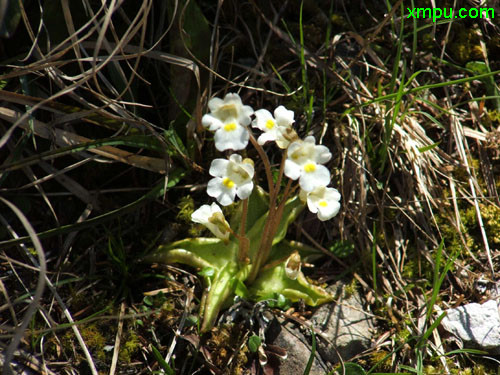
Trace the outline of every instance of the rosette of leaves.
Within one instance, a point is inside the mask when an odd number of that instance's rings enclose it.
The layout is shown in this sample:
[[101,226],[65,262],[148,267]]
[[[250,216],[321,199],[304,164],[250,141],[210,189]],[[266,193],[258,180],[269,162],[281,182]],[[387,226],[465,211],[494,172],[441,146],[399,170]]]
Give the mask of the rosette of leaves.
[[[284,297],[292,302],[303,300],[307,305],[316,306],[332,300],[332,296],[319,286],[310,283],[300,269],[301,257],[304,246],[295,246],[295,242],[286,241],[285,237],[288,227],[297,217],[304,207],[298,196],[289,199],[285,205],[282,218],[272,242],[272,248],[269,256],[260,269],[257,277],[251,285],[246,284],[252,262],[255,258],[261,242],[269,206],[268,195],[258,186],[249,198],[246,225],[246,235],[249,241],[248,261],[244,262],[238,260],[239,240],[232,235],[227,243],[217,238],[188,238],[165,245],[161,245],[147,260],[153,262],[172,264],[176,263],[185,264],[199,269],[205,285],[200,307],[201,331],[206,332],[213,326],[220,310],[230,306],[236,295],[254,301],[259,301]],[[240,232],[239,224],[241,220],[242,210],[240,206],[231,217],[231,226],[235,232]]]

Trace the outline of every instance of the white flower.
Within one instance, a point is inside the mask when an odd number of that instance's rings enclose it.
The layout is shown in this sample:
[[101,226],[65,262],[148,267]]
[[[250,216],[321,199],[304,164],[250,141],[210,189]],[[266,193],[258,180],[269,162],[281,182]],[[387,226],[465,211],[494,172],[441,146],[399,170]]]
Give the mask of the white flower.
[[225,241],[229,239],[230,232],[229,229],[230,227],[224,216],[220,207],[216,203],[212,203],[212,206],[206,205],[202,206],[192,213],[191,218],[193,222],[199,223],[205,225],[216,237]]
[[238,150],[242,150],[247,146],[249,138],[249,133],[246,127],[250,124],[251,120],[250,116],[253,114],[253,109],[249,106],[243,105],[241,99],[237,93],[228,93],[223,99],[217,98],[213,98],[207,103],[211,113],[203,115],[202,120],[202,125],[215,133],[215,146],[220,151],[224,151],[229,149]]
[[237,154],[232,154],[228,160],[224,159],[214,159],[211,164],[209,174],[215,177],[208,182],[207,191],[208,195],[215,198],[221,205],[226,206],[233,203],[236,195],[241,199],[245,199],[249,197],[253,188],[254,165],[252,159],[244,159],[243,161],[241,156]]
[[303,140],[292,142],[288,148],[287,160],[285,162],[285,167],[284,172],[286,176],[294,180],[299,179],[300,187],[308,193],[320,186],[326,186],[330,180],[330,174],[327,168],[322,165],[330,160],[331,154],[326,146],[319,145],[315,145],[315,140],[313,136],[308,136]]
[[324,221],[328,220],[337,215],[340,209],[340,202],[341,196],[337,189],[320,186],[315,189],[311,192],[306,192],[302,190],[300,193],[301,200],[306,201],[309,209],[312,213],[317,213],[319,220]]
[[279,148],[286,149],[289,145],[291,136],[294,132],[291,126],[294,121],[294,112],[285,108],[284,106],[278,106],[274,112],[274,117],[270,112],[265,109],[260,109],[255,112],[256,119],[253,121],[252,126],[258,128],[263,132],[258,139],[258,143],[262,145],[269,141],[276,141]]

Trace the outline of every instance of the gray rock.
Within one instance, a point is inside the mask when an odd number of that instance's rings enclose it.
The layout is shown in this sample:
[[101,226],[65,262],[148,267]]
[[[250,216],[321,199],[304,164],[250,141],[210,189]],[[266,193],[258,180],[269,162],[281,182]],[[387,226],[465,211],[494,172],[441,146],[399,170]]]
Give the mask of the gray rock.
[[490,300],[483,304],[471,303],[455,308],[446,310],[447,316],[441,322],[442,327],[448,332],[452,334],[462,341],[466,347],[476,348],[485,350],[494,355],[500,354],[500,325],[499,302],[494,300]]
[[338,296],[336,303],[327,304],[320,306],[314,314],[311,320],[315,326],[323,332],[322,336],[325,340],[318,338],[318,350],[323,358],[327,361],[334,363],[339,362],[339,354],[343,360],[348,360],[367,349],[371,346],[371,341],[374,331],[374,325],[372,316],[364,305],[361,296],[357,292],[344,299],[345,291],[345,283],[339,282],[335,285],[328,288],[328,291]]
[[[287,352],[287,358],[281,361],[281,364],[279,368],[279,374],[287,375],[290,374],[303,374],[305,368],[311,355],[311,339],[306,339],[304,335],[296,328],[287,324],[282,326],[280,331],[273,343],[273,344],[285,349]],[[312,375],[326,375],[329,371],[317,352],[309,374]]]

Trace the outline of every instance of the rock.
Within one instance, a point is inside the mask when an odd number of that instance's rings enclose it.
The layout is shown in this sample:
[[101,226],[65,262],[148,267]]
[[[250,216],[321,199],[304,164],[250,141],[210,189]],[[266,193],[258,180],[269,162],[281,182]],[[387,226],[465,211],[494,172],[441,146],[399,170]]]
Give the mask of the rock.
[[494,300],[490,300],[483,304],[471,303],[455,308],[446,310],[447,314],[441,322],[441,326],[448,332],[452,334],[462,341],[463,341],[466,347],[475,348],[485,350],[494,355],[500,354],[500,325],[499,302]]
[[[285,349],[287,352],[287,358],[281,361],[279,368],[279,374],[303,374],[307,364],[311,355],[311,339],[306,339],[304,335],[297,329],[293,326],[287,324],[282,326],[280,331],[276,338],[273,340],[273,344]],[[323,375],[329,372],[328,368],[324,363],[318,353],[317,351],[309,375]]]
[[345,283],[339,282],[327,289],[331,293],[340,296],[336,303],[331,303],[320,306],[314,314],[311,320],[315,326],[323,332],[323,341],[318,335],[318,350],[324,360],[334,363],[339,361],[339,355],[346,361],[367,349],[371,346],[371,341],[374,330],[374,326],[372,316],[367,310],[364,305],[361,296],[357,292],[344,298],[345,292]]

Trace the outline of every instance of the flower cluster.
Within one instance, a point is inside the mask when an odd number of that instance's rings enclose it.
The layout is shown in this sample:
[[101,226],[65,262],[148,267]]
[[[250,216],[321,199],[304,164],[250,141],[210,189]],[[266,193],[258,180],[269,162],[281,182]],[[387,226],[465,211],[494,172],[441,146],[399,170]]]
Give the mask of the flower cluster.
[[[298,137],[292,126],[294,122],[294,112],[282,106],[277,107],[273,114],[264,108],[254,112],[251,107],[243,104],[239,95],[234,93],[229,93],[222,99],[213,97],[208,104],[210,112],[202,117],[203,126],[214,133],[215,146],[220,152],[230,150],[237,151],[244,150],[247,146],[251,136],[250,126],[262,131],[255,143],[260,147],[269,142],[275,142],[278,147],[286,151],[286,158],[283,169],[284,175],[293,180],[298,180],[301,191],[299,195],[302,201],[307,203],[309,210],[317,215],[320,221],[329,220],[340,211],[340,194],[336,189],[327,187],[330,181],[330,171],[323,165],[331,159],[331,154],[326,146],[317,145],[314,136],[308,136],[303,140]],[[253,161],[238,154],[231,154],[228,159],[214,159],[208,172],[213,178],[208,182],[207,193],[223,206],[231,205],[237,197],[244,200],[249,197],[253,189],[254,165]],[[193,213],[192,220],[205,225],[219,238],[227,241],[230,231],[219,206],[214,202],[211,206],[205,205]]]

